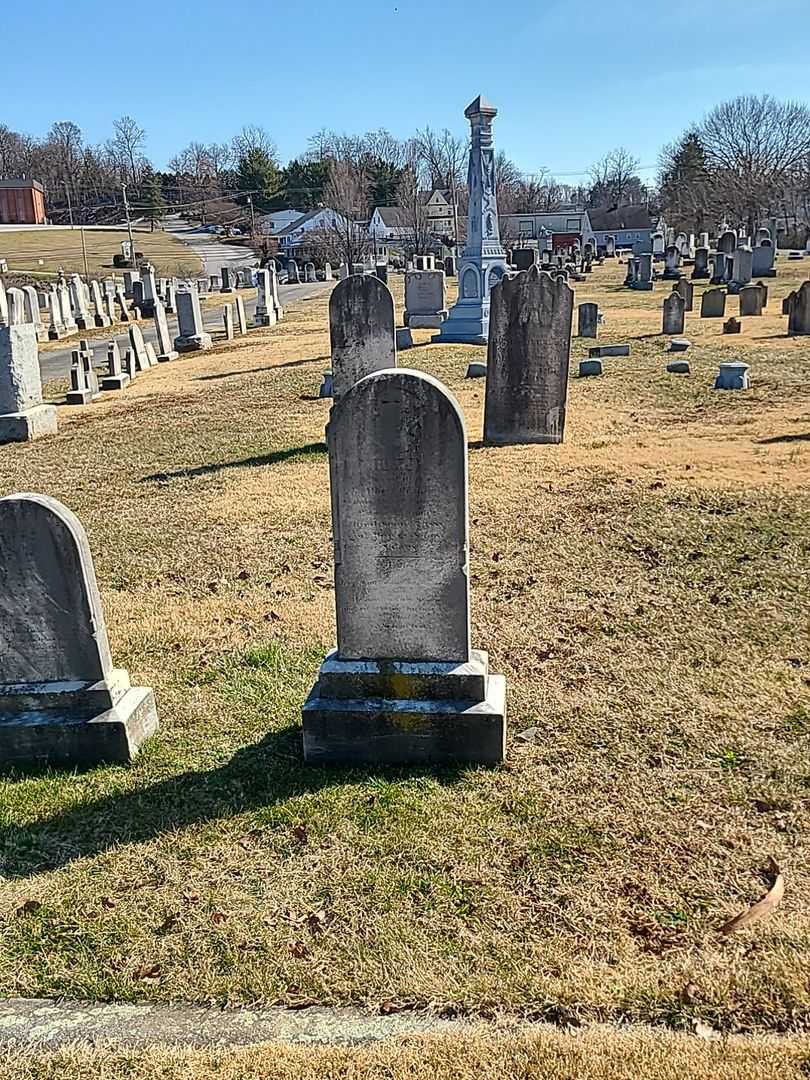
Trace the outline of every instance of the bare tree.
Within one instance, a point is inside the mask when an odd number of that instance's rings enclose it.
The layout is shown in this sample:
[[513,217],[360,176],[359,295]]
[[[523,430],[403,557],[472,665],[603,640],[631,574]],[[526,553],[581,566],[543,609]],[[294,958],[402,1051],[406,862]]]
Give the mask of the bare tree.
[[622,146],[611,151],[587,170],[592,183],[589,195],[589,204],[594,207],[610,205],[620,206],[628,203],[632,191],[637,194],[641,185],[636,174],[640,161]]
[[329,229],[337,254],[350,267],[368,251],[370,241],[367,227],[368,199],[368,177],[361,162],[347,158],[330,162],[328,179],[324,193],[325,204],[334,212],[329,225]]
[[235,161],[246,156],[250,151],[259,150],[267,154],[276,166],[279,161],[278,151],[275,143],[267,131],[259,125],[246,125],[241,130],[232,140],[232,156]]
[[397,187],[397,205],[401,213],[402,227],[407,230],[408,238],[406,242],[410,245],[414,254],[421,254],[427,252],[433,238],[431,223],[428,216],[427,199],[429,192],[425,190],[425,177],[422,164],[416,147],[412,147],[409,161],[405,167],[402,177]]
[[697,129],[716,191],[731,213],[740,221],[745,221],[751,233],[764,215],[783,205],[786,192],[794,183],[810,152],[810,107],[795,101],[779,101],[765,94],[761,97],[743,96],[718,106],[709,113]]
[[137,166],[142,156],[141,152],[145,141],[145,130],[138,125],[134,119],[129,116],[124,116],[114,122],[113,126],[115,134],[113,142],[121,158],[127,164],[129,180],[133,186],[137,185],[139,177],[139,170]]

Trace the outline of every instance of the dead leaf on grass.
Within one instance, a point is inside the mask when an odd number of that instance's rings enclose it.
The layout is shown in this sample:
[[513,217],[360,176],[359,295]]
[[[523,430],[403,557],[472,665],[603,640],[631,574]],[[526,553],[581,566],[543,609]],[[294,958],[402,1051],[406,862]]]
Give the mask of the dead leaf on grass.
[[309,951],[307,945],[301,941],[297,941],[290,944],[290,951],[293,956],[297,958],[302,958],[307,956]]
[[17,909],[16,914],[19,916],[23,916],[28,914],[32,914],[38,911],[42,908],[42,904],[39,900],[30,899],[26,901]]
[[135,969],[133,976],[136,980],[145,981],[151,981],[160,978],[161,974],[161,966],[157,963],[153,964],[144,964]]
[[298,824],[293,829],[293,835],[300,843],[305,844],[308,840],[308,832],[305,824]]
[[723,925],[721,933],[728,934],[744,928],[755,922],[772,915],[783,899],[785,886],[784,879],[780,869],[772,858],[769,867],[773,879],[773,883],[765,895],[758,901]]
[[214,925],[220,925],[227,921],[228,916],[226,912],[220,910],[216,910],[211,913],[211,920]]

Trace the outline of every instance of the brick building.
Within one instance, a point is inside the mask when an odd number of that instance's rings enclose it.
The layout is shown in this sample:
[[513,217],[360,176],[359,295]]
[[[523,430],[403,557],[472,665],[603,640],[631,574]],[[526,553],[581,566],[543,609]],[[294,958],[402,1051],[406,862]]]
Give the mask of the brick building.
[[0,224],[46,224],[44,197],[44,189],[39,182],[32,180],[0,180]]

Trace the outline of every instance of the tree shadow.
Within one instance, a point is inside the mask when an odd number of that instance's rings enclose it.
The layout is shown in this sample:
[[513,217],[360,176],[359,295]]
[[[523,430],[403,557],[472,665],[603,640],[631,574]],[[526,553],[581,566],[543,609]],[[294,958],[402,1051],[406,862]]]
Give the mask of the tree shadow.
[[810,441],[810,432],[803,432],[801,433],[789,433],[765,438],[758,440],[758,444],[765,445],[783,443],[788,443],[806,441]]
[[332,361],[330,356],[326,355],[313,358],[300,359],[262,367],[198,376],[195,381],[211,381],[245,375],[269,372],[279,369],[295,367],[313,363]]
[[159,472],[142,477],[139,482],[164,482],[170,479],[202,476],[233,468],[270,466],[294,459],[307,457],[328,452],[326,443],[312,443],[302,446],[292,447],[242,459],[208,464],[167,472]]
[[239,750],[221,766],[203,771],[190,771],[133,791],[115,793],[59,812],[45,820],[25,825],[11,824],[0,828],[0,873],[7,878],[19,878],[64,867],[78,859],[93,857],[122,845],[150,841],[166,833],[261,808],[267,808],[292,798],[348,783],[357,784],[379,777],[394,779],[428,776],[448,785],[461,779],[463,767],[423,768],[367,768],[305,765],[301,753],[301,730],[289,729],[269,734],[256,743]]

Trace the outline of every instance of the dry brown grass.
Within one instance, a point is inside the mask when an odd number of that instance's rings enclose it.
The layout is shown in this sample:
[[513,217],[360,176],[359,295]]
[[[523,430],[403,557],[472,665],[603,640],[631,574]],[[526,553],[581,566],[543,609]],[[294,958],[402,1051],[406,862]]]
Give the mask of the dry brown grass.
[[[784,319],[757,319],[743,338],[721,338],[719,325],[689,317],[691,376],[667,376],[661,337],[643,337],[658,320],[662,294],[626,294],[617,267],[604,267],[578,293],[607,310],[604,340],[633,339],[632,358],[607,360],[603,379],[571,380],[567,441],[559,447],[479,448],[483,382],[463,380],[470,347],[418,347],[400,359],[443,378],[463,404],[469,431],[474,642],[508,678],[511,739],[504,768],[456,772],[308,770],[300,762],[299,709],[334,632],[327,471],[322,442],[328,406],[314,398],[328,355],[325,298],[302,304],[279,327],[148,372],[120,399],[61,413],[58,438],[1,451],[0,488],[48,491],[77,511],[89,530],[117,661],[157,690],[163,730],[132,768],[11,779],[0,785],[0,840],[8,880],[0,888],[0,988],[6,993],[136,999],[434,1004],[485,1013],[504,1008],[544,1019],[631,1019],[687,1026],[701,1018],[726,1031],[806,1029],[810,1021],[807,827],[810,809],[807,605],[810,346],[778,335]],[[772,920],[725,940],[717,928],[765,890],[759,869],[768,855],[786,865],[787,897]],[[752,362],[753,389],[741,395],[711,391],[719,357],[743,354]],[[790,281],[770,282],[772,311]],[[535,743],[513,738],[530,725],[540,729]],[[16,914],[29,897],[42,901],[37,913]]]
[[[10,273],[51,276],[61,269],[68,273],[84,273],[81,231],[78,227],[72,230],[59,228],[46,229],[0,230],[0,257],[7,259]],[[203,264],[193,249],[171,234],[159,230],[154,232],[133,230],[136,249],[143,252],[161,275],[197,273]],[[113,272],[113,255],[121,253],[121,243],[129,239],[127,231],[84,228],[84,234],[89,272],[96,275]]]
[[710,1080],[800,1080],[806,1076],[810,1057],[810,1042],[806,1039],[769,1038],[704,1041],[692,1036],[633,1029],[621,1031],[600,1027],[577,1032],[561,1032],[549,1029],[525,1033],[472,1028],[468,1034],[422,1037],[369,1046],[303,1047],[272,1044],[258,1047],[199,1050],[160,1048],[128,1050],[112,1047],[75,1047],[56,1052],[10,1051],[0,1056],[4,1080],[189,1080],[452,1080],[573,1080],[587,1076],[591,1080]]

